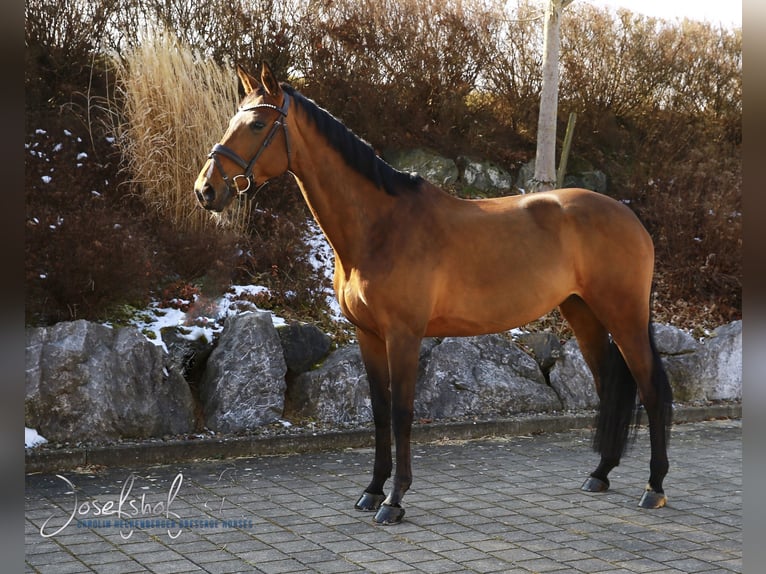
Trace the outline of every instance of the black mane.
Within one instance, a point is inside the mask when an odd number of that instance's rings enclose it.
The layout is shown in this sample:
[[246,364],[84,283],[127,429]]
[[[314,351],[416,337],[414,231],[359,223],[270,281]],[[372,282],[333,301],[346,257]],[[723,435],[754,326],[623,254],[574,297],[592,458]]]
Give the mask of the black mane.
[[301,94],[288,84],[282,84],[282,88],[308,115],[333,148],[339,152],[348,165],[367,178],[377,186],[382,188],[390,195],[399,195],[405,192],[418,190],[423,180],[419,175],[412,173],[406,173],[395,169],[376,154],[371,145],[357,136],[332,115],[308,98]]

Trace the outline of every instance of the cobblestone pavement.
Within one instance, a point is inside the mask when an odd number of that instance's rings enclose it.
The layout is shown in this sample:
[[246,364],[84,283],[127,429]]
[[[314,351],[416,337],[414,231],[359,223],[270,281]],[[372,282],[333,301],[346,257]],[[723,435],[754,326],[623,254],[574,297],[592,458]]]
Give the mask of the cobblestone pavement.
[[643,428],[620,466],[612,472],[612,491],[595,495],[579,491],[580,483],[598,460],[590,448],[591,431],[581,430],[548,434],[414,445],[414,484],[405,499],[406,516],[402,524],[385,527],[373,525],[371,515],[353,511],[353,503],[368,481],[373,457],[372,449],[353,449],[326,453],[219,460],[137,468],[87,469],[55,475],[34,473],[26,477],[25,514],[25,571],[44,573],[215,573],[392,572],[617,573],[742,572],[742,455],[740,419],[675,425],[670,445],[671,468],[665,483],[669,506],[652,512],[636,507],[648,474],[648,434]]

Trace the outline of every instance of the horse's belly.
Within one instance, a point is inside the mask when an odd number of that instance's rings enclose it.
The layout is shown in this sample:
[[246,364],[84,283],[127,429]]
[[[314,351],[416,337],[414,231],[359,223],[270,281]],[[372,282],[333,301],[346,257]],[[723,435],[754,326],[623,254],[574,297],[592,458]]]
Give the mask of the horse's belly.
[[523,325],[538,318],[554,308],[556,304],[548,305],[534,308],[524,307],[515,307],[507,303],[487,302],[477,302],[473,307],[459,312],[438,314],[430,320],[426,330],[426,336],[473,336],[506,331]]
[[544,281],[520,286],[511,281],[498,284],[492,281],[479,285],[466,286],[455,283],[445,290],[435,306],[426,330],[426,336],[472,336],[506,331],[526,324],[537,319],[555,308],[575,290],[573,282],[565,274],[554,273]]

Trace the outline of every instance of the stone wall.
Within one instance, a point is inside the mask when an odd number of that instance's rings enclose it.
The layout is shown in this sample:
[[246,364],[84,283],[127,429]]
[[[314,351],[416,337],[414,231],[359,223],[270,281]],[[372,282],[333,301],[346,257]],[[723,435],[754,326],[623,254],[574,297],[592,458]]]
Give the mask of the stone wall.
[[[135,328],[114,329],[82,320],[27,330],[25,424],[53,442],[94,443],[192,433],[206,429],[219,433],[238,433],[286,419],[296,422],[309,420],[342,427],[372,420],[366,376],[357,345],[350,345],[331,351],[330,338],[309,324],[274,328],[269,312],[248,312],[228,318],[216,343],[188,340],[180,329],[165,329],[162,337],[168,352],[146,340]],[[599,404],[592,381],[575,339],[562,344],[548,333],[505,334],[462,338],[426,339],[422,343],[415,406],[416,418],[435,420],[463,417],[496,418],[522,413],[591,410]],[[677,402],[686,403],[742,400],[742,323],[738,321],[721,327],[701,342],[673,326],[655,325],[656,338]]]

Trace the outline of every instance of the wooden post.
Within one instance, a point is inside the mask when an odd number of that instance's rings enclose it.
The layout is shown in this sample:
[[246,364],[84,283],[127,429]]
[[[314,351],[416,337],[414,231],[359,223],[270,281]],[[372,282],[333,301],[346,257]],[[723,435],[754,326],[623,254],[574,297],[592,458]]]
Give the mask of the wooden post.
[[561,156],[557,173],[557,188],[562,188],[566,172],[568,157],[570,151],[574,128],[576,123],[577,114],[575,112],[571,112],[569,116],[565,137],[563,144]]

